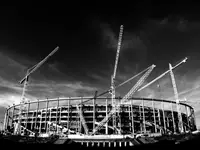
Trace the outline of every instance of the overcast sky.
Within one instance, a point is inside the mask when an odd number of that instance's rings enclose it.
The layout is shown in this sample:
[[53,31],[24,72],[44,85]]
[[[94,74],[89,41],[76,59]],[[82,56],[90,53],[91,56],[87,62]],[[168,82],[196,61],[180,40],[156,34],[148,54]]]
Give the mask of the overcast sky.
[[[150,81],[169,69],[169,63],[175,65],[187,56],[188,58],[187,63],[183,64],[174,71],[175,76],[178,89],[181,99],[187,98],[188,104],[194,105],[198,125],[200,125],[200,105],[199,101],[200,69],[200,22],[196,13],[189,10],[195,10],[194,6],[187,10],[185,5],[177,6],[161,5],[155,6],[148,3],[138,3],[133,9],[126,12],[119,12],[118,9],[107,11],[93,11],[96,9],[87,9],[83,6],[77,6],[71,11],[70,7],[54,4],[27,5],[27,7],[15,6],[2,7],[0,10],[1,15],[0,28],[0,106],[5,107],[14,103],[19,103],[22,91],[22,86],[18,82],[24,77],[26,70],[36,64],[46,56],[57,46],[61,47],[53,56],[30,77],[28,88],[26,93],[26,97],[32,100],[48,98],[75,96],[92,96],[97,89],[99,93],[108,89],[110,85],[110,78],[113,71],[120,25],[124,24],[124,30],[118,68],[116,78],[117,85],[155,63],[156,67],[145,82],[146,83]],[[161,98],[173,98],[173,90],[170,75],[168,74],[150,86],[135,94],[136,97]],[[117,90],[117,95],[124,96],[139,78],[137,78],[123,87]],[[156,87],[160,83],[160,90]]]

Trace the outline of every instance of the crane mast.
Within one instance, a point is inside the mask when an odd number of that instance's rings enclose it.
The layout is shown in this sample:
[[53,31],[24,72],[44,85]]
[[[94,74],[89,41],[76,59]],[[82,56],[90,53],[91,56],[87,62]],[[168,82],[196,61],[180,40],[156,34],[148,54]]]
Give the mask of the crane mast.
[[88,128],[86,124],[86,122],[83,115],[82,110],[83,109],[79,109],[79,105],[76,105],[78,112],[79,112],[81,124],[82,124],[86,134],[88,134]]
[[178,93],[176,84],[174,74],[172,70],[172,65],[169,63],[170,74],[172,82],[172,84],[173,88],[176,101],[176,105],[178,114],[178,124],[179,132],[182,133],[183,131],[183,125],[181,113],[180,108],[180,103]]
[[144,82],[148,76],[149,76],[152,71],[152,70],[157,66],[153,65],[149,67],[148,66],[148,71],[143,75],[133,87],[123,98],[121,101],[122,104],[126,104],[124,103],[129,102],[129,100],[128,100],[138,89]]
[[[111,77],[111,90],[112,106],[113,108],[116,107],[115,91],[115,80],[116,74],[118,63],[119,56],[121,45],[122,38],[123,32],[123,25],[121,25],[120,28],[118,43],[117,48],[115,63],[113,75]],[[114,115],[113,120],[113,126],[116,127],[116,118]]]
[[[145,80],[149,75],[153,69],[154,69],[155,65],[153,65],[149,67],[149,69],[138,81],[125,96],[122,98],[121,103],[125,104],[125,103],[130,101],[128,99],[136,92],[140,85],[141,86]],[[94,128],[92,134],[95,134],[98,130],[102,128],[106,122],[108,122],[114,115],[115,117],[116,112],[119,111],[120,107],[120,106],[119,102],[115,107],[113,107],[109,114],[108,115],[108,116],[103,119],[95,129]]]
[[[20,125],[21,127],[22,112],[24,111],[25,107],[25,105],[27,102],[25,98],[25,93],[28,83],[28,79],[31,73],[32,73],[38,69],[43,63],[47,61],[47,59],[55,53],[59,48],[60,47],[56,47],[52,52],[41,61],[32,67],[27,70],[26,75],[20,82],[20,84],[23,84],[24,83],[22,94],[21,100],[20,103],[19,117],[18,121],[19,120],[18,122],[20,128]],[[18,133],[19,135],[21,132],[21,130],[19,127]]]

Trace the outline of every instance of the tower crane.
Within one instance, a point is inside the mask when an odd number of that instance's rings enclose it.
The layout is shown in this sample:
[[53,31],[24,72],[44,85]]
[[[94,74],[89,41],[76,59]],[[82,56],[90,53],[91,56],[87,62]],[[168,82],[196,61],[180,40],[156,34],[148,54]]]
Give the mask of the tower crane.
[[[22,110],[23,112],[25,108],[25,104],[27,103],[27,100],[25,98],[25,92],[27,87],[28,81],[28,79],[30,75],[31,74],[37,70],[43,63],[47,61],[47,59],[55,53],[59,48],[58,45],[54,50],[41,61],[32,67],[27,70],[26,75],[19,83],[22,84],[24,83],[22,95],[20,104],[19,117],[19,122],[18,120],[19,126],[21,126],[22,112]],[[19,134],[21,133],[20,128],[18,132]]]
[[176,84],[174,74],[172,70],[172,65],[169,63],[170,74],[172,82],[172,84],[174,92],[176,103],[178,115],[178,127],[181,134],[183,131],[183,126],[182,117],[180,109],[180,105],[178,93]]
[[[128,102],[130,101],[128,99],[136,92],[140,85],[141,86],[145,80],[149,75],[153,69],[154,69],[155,65],[151,65],[153,66],[148,67],[148,70],[138,81],[125,96],[122,98],[121,103],[124,104]],[[92,134],[95,134],[98,130],[102,128],[106,122],[108,122],[114,115],[115,117],[116,112],[119,111],[120,108],[120,104],[118,104],[109,112],[108,116],[103,119],[95,129],[94,128]]]
[[[120,28],[118,43],[117,48],[115,63],[113,75],[111,77],[111,87],[112,107],[114,108],[116,106],[115,91],[115,82],[116,74],[118,63],[119,56],[121,45],[122,38],[123,32],[123,25],[121,25]],[[116,118],[117,117],[113,116],[113,126],[116,127]]]

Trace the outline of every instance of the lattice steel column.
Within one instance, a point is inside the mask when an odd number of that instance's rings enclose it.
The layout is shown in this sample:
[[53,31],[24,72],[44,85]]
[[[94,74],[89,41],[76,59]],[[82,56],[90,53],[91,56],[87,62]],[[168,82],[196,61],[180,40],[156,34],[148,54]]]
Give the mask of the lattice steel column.
[[39,133],[41,133],[42,123],[42,115],[43,113],[41,109],[40,112],[41,110],[40,120]]
[[58,115],[59,103],[59,97],[57,103],[57,107],[56,112],[57,110],[56,115],[56,133],[58,133],[58,126],[57,128],[58,120]]
[[[158,110],[158,114],[159,126],[161,126],[161,122],[160,113],[160,109],[158,108],[157,112]],[[162,132],[160,128],[160,134]]]
[[155,132],[157,133],[157,131],[156,124],[157,126],[156,120],[155,113],[154,100],[152,98],[152,104],[153,112],[154,122],[155,126],[154,124],[155,128]]
[[70,126],[70,118],[69,120],[70,116],[70,98],[68,98],[68,122],[67,126],[68,130],[68,134],[70,134],[69,130]]
[[95,97],[93,100],[93,129],[95,129],[95,120],[96,122],[95,117],[95,110],[96,112],[95,105]]
[[26,125],[25,127],[27,128],[27,124],[29,117],[29,112],[30,106],[30,102],[28,102],[27,114]]
[[186,112],[186,116],[188,128],[190,127],[189,123],[188,114],[188,108],[189,107],[185,106]]
[[[39,103],[39,99],[38,99],[37,112],[35,118],[35,123],[34,130],[36,130],[37,122],[38,115]],[[33,115],[34,117],[34,112]]]
[[164,104],[163,99],[161,103],[162,105],[163,118],[164,129],[164,133],[166,133],[166,122],[164,108]]
[[170,63],[169,62],[170,73],[172,82],[173,90],[174,88],[174,93],[176,101],[177,110],[178,114],[178,124],[179,132],[183,133],[181,132],[183,132],[183,127],[182,116],[180,108],[180,104],[179,100],[178,93],[175,81],[175,79],[174,75],[172,71],[172,67]]
[[7,108],[5,113],[4,120],[4,130],[7,130],[7,113],[8,111]]
[[142,119],[141,114],[141,108],[139,104],[139,112],[140,118],[139,116],[140,120],[140,131],[142,134],[142,127],[141,120],[142,120],[141,117]]
[[174,117],[173,107],[173,103],[171,101],[171,108],[172,120],[174,132],[176,132],[176,127]]
[[146,134],[146,129],[145,118],[144,105],[144,100],[142,98],[142,102],[143,112],[143,125],[144,131]]
[[132,132],[134,135],[134,122],[133,109],[133,101],[131,99],[131,115],[132,127]]
[[49,101],[47,97],[46,105],[46,109],[45,122],[45,128],[47,134],[47,115],[49,115],[49,110],[48,109]]
[[13,105],[13,106],[12,119],[12,124],[10,125],[14,126],[14,117],[15,109],[15,105]]
[[[108,119],[108,99],[106,97],[106,119]],[[106,122],[106,134],[108,134],[108,122]]]

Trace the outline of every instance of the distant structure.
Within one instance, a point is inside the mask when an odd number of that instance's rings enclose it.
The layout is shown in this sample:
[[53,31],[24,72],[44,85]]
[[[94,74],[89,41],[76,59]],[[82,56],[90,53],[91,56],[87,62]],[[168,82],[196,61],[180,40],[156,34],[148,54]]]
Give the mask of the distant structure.
[[[164,134],[180,134],[195,131],[196,127],[194,108],[187,104],[179,101],[178,93],[174,75],[172,70],[186,62],[187,58],[184,59],[179,63],[173,67],[169,63],[169,69],[165,72],[147,84],[141,87],[144,82],[156,66],[152,65],[142,71],[119,85],[115,85],[115,81],[123,31],[123,26],[120,26],[119,38],[113,75],[111,77],[111,87],[104,92],[98,95],[96,92],[94,97],[72,97],[40,100],[28,102],[24,100],[25,96],[25,90],[28,78],[29,75],[45,62],[46,59],[58,50],[58,47],[49,55],[45,59],[28,70],[26,76],[22,79],[20,83],[24,83],[24,88],[22,96],[22,100],[20,104],[9,107],[6,111],[4,125],[5,130],[14,135],[22,135],[35,136],[36,134],[41,137],[47,137],[51,135],[59,135],[59,137],[73,140],[87,146],[101,145],[105,146],[107,144],[116,146],[116,144],[125,146],[129,144],[129,146],[134,145],[138,142],[134,140],[139,136],[146,136],[150,137],[155,136],[160,136]],[[168,73],[170,73],[171,79],[176,101],[160,99],[137,98],[133,97],[135,92],[140,91],[164,76]],[[116,89],[142,74],[145,73],[142,76],[124,97],[115,97],[115,91]],[[105,94],[110,94],[110,96],[105,96]],[[135,139],[131,141],[127,139]]]

